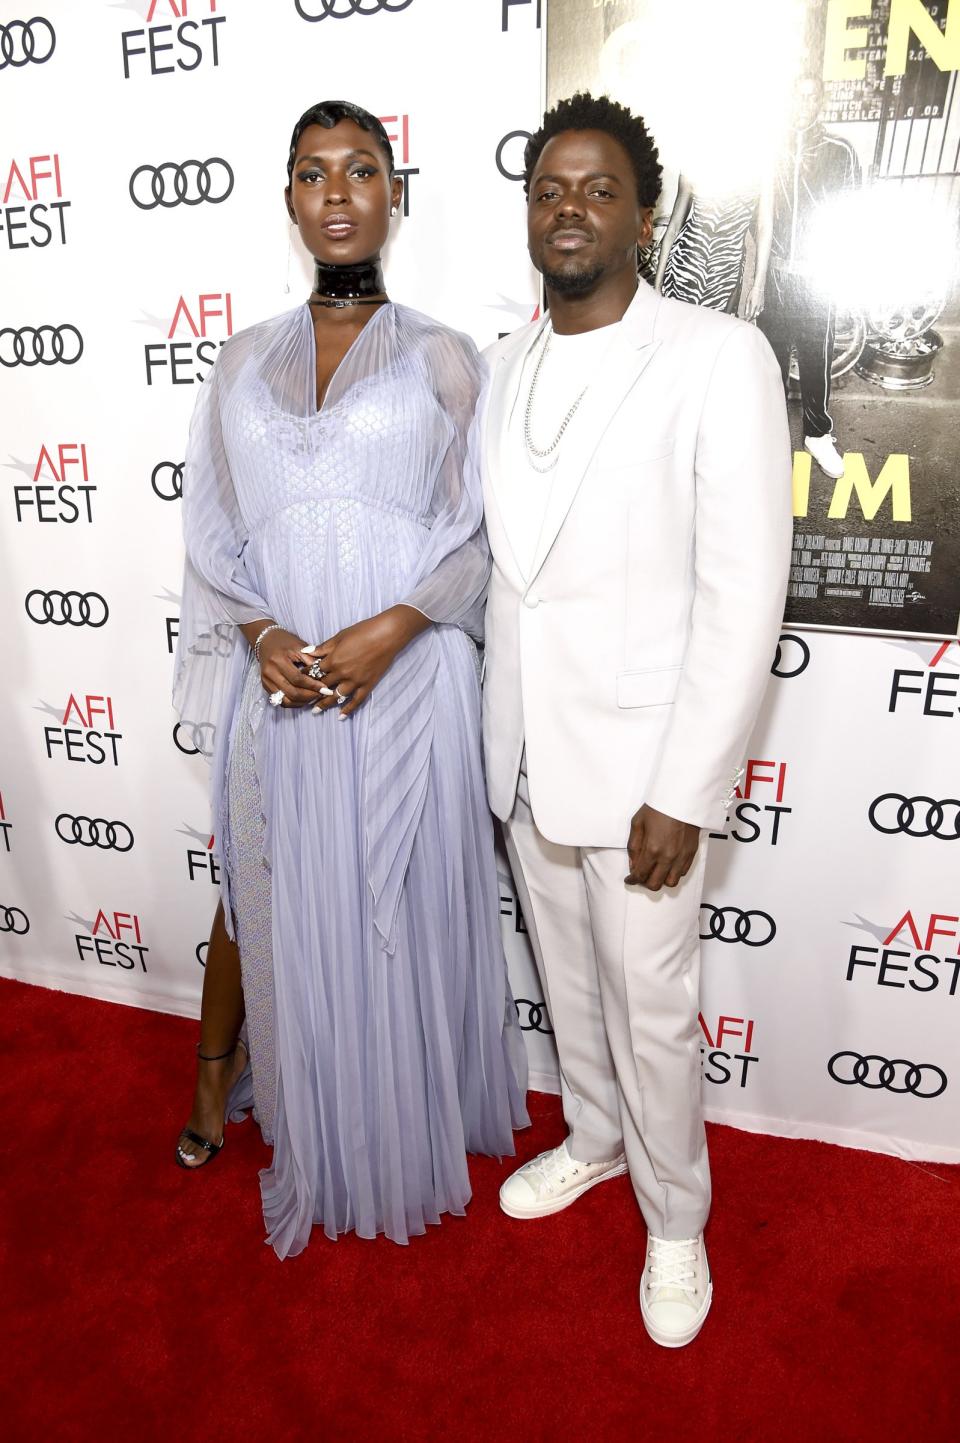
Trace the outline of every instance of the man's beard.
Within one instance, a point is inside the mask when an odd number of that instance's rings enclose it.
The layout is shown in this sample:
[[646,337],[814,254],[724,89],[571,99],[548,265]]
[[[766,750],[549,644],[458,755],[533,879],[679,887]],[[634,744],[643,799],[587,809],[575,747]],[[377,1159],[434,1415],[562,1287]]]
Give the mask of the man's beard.
[[544,281],[556,294],[568,296],[578,296],[585,295],[593,289],[604,273],[605,268],[602,262],[596,261],[590,265],[585,265],[579,268],[551,270],[545,266],[542,272]]

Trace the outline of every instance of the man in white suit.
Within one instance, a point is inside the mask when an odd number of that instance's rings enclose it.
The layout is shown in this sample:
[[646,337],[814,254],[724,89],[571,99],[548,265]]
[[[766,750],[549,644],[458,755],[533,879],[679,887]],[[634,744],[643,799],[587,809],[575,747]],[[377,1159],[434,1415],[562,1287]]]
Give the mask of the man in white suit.
[[659,297],[637,277],[637,247],[649,244],[661,169],[643,121],[608,99],[576,96],[552,110],[527,147],[528,242],[550,303],[547,319],[522,328],[488,350],[492,378],[480,424],[486,517],[493,563],[487,610],[484,732],[489,798],[504,832],[558,1045],[567,1140],[516,1171],[501,1187],[501,1206],[512,1218],[533,1219],[561,1210],[599,1182],[628,1170],[649,1232],[639,1300],[647,1331],[661,1345],[682,1347],[699,1333],[713,1295],[702,1235],[711,1197],[701,1105],[698,1030],[699,926],[707,830],[722,827],[773,658],[784,602],[791,538],[790,448],[780,374],[768,344],[755,328],[728,316]]

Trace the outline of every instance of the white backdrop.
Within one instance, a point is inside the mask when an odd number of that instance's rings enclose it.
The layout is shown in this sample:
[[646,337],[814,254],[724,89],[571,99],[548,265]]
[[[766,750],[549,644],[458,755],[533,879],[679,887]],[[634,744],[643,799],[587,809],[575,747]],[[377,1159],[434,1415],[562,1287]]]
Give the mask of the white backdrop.
[[[196,1016],[217,878],[200,738],[176,732],[168,697],[181,565],[177,471],[198,386],[225,335],[298,303],[309,291],[311,264],[290,234],[281,199],[290,129],[302,109],[323,98],[351,98],[385,119],[409,193],[385,260],[391,294],[489,342],[532,315],[537,289],[526,255],[519,155],[540,111],[542,17],[536,0],[146,0],[121,4],[36,0],[41,9],[0,4],[0,182],[3,567],[4,673],[9,691],[0,756],[0,974],[133,1005]],[[704,1092],[709,1116],[763,1131],[818,1137],[921,1157],[960,1159],[960,1080],[953,1020],[960,1003],[960,808],[957,760],[960,647],[798,632],[785,638],[726,837],[711,841],[703,949]],[[557,1085],[550,1033],[505,865],[501,866],[503,929],[536,1086]]]

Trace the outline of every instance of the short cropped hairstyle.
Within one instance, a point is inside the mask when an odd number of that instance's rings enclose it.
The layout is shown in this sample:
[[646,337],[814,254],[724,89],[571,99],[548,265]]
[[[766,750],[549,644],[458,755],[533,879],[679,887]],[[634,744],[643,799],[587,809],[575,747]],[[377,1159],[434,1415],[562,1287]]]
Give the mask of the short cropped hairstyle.
[[524,192],[529,195],[530,181],[545,145],[558,134],[572,130],[597,130],[610,135],[620,143],[629,155],[633,170],[640,207],[654,207],[660,194],[662,170],[658,157],[658,150],[641,117],[634,115],[628,108],[606,96],[593,97],[589,92],[578,92],[570,98],[558,102],[556,106],[545,114],[540,128],[528,141],[524,154]]
[[298,120],[293,130],[287,164],[288,184],[292,183],[293,166],[299,141],[303,133],[309,126],[316,125],[331,129],[342,120],[349,120],[371,134],[386,156],[390,177],[394,174],[395,165],[392,147],[384,126],[379,119],[361,107],[346,101],[325,101],[310,107]]

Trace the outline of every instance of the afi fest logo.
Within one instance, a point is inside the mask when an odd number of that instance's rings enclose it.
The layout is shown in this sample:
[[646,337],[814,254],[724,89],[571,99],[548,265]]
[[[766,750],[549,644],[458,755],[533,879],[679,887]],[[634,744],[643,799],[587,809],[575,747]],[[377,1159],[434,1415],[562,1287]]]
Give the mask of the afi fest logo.
[[[233,332],[232,298],[230,293],[203,293],[188,301],[182,294],[178,299],[167,333],[167,342],[144,345],[147,385],[153,386],[155,370],[172,385],[193,384],[204,381],[206,370],[212,366],[218,349]],[[189,335],[192,339],[172,339],[178,335]],[[225,335],[218,337],[212,333],[225,330]]]
[[58,718],[58,724],[44,726],[46,756],[52,760],[55,754],[73,763],[100,765],[107,763],[117,767],[119,763],[118,743],[124,736],[116,727],[113,698],[109,696],[82,694],[71,694],[62,714],[58,708],[42,703],[39,709]]
[[732,1082],[741,1088],[746,1088],[750,1067],[760,1059],[752,1051],[755,1022],[751,1019],[722,1015],[718,1017],[712,1036],[710,1028],[702,1013],[697,1018],[706,1043],[700,1043],[702,1078],[711,1084],[723,1085]]
[[146,958],[150,949],[143,940],[143,933],[139,917],[135,913],[111,911],[101,908],[91,924],[76,916],[68,919],[82,924],[85,930],[74,934],[77,953],[81,962],[93,961],[102,966],[119,968],[123,970],[147,972]]
[[960,914],[925,914],[909,910],[891,927],[879,926],[860,918],[857,923],[844,924],[873,934],[879,945],[856,944],[851,946],[846,966],[845,980],[850,983],[892,988],[912,993],[936,993],[940,996],[956,997],[960,981]]
[[310,23],[316,23],[325,19],[346,19],[352,16],[371,16],[381,13],[396,13],[407,9],[413,0],[294,0],[296,10],[301,19]]
[[527,930],[518,899],[515,893],[511,877],[498,869],[500,912],[500,917],[508,917],[512,919],[514,933],[526,934]]
[[124,80],[134,75],[148,77],[195,71],[204,66],[215,69],[220,63],[221,28],[225,26],[227,17],[218,13],[218,0],[145,0],[145,27],[121,32],[121,49]]
[[66,245],[67,239],[65,210],[72,204],[63,198],[60,158],[58,153],[12,158],[4,170],[6,176],[0,201],[0,226],[10,250],[44,248],[52,244]]
[[215,836],[203,831],[192,828],[186,822],[179,831],[179,835],[184,835],[200,845],[186,849],[188,875],[190,882],[205,879],[217,887],[220,881],[219,862],[215,849]]
[[786,762],[751,759],[746,762],[740,782],[733,790],[732,824],[730,818],[724,831],[710,834],[711,838],[718,840],[732,839],[742,843],[750,843],[762,840],[777,846],[783,817],[792,813],[792,807],[783,804],[788,770]]
[[90,481],[86,443],[80,442],[62,442],[41,445],[35,465],[12,461],[10,466],[32,476],[30,483],[18,482],[13,487],[16,521],[21,524],[31,520],[39,524],[65,523],[71,524],[79,520],[93,523],[92,499],[98,487]]
[[908,668],[896,668],[893,673],[888,705],[888,712],[906,711],[928,717],[954,718],[960,715],[960,672],[956,669],[960,662],[960,641],[947,640],[938,646],[924,669]]
[[12,823],[7,819],[2,792],[0,792],[0,841],[2,841],[4,849],[7,853],[12,852],[10,834],[12,830]]
[[410,117],[408,113],[379,116],[393,148],[396,165],[395,174],[403,180],[403,214],[406,218],[410,213],[410,199],[411,177],[420,174],[420,168],[410,165]]
[[[231,623],[215,622],[209,631],[199,635],[191,649],[192,654],[198,656],[217,656],[227,659],[233,654],[236,638],[236,629]],[[167,650],[170,655],[174,654],[179,636],[179,613],[170,613],[165,616],[164,620]],[[182,597],[166,588],[156,599],[179,606]]]

